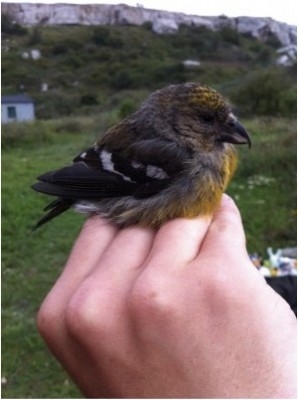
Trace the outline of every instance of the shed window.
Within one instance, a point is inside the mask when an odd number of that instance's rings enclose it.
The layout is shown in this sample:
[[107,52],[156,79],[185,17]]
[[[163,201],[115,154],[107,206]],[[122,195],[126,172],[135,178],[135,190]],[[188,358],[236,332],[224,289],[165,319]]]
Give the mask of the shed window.
[[8,106],[8,118],[12,118],[10,119],[16,118],[16,107],[14,106]]

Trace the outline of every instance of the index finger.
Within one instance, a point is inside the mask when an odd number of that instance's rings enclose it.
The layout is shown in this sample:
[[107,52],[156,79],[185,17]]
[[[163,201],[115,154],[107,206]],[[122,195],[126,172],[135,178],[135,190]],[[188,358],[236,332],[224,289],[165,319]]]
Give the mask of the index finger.
[[62,273],[44,301],[43,306],[47,305],[47,307],[56,308],[59,303],[59,308],[63,309],[68,302],[72,294],[80,284],[93,270],[98,260],[117,234],[118,230],[114,225],[108,223],[97,216],[93,216],[88,219],[83,226],[82,230],[75,243]]

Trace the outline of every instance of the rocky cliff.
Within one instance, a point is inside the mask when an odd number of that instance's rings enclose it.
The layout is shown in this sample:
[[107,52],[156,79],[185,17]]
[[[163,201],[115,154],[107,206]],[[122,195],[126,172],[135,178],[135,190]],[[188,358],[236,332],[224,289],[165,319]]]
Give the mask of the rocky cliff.
[[23,25],[29,26],[36,25],[61,25],[69,24],[92,25],[121,25],[125,24],[136,25],[141,25],[145,23],[151,23],[154,31],[159,34],[168,33],[175,33],[181,24],[197,26],[206,26],[207,28],[216,30],[223,26],[227,26],[237,30],[238,32],[250,34],[257,39],[264,40],[274,37],[278,39],[282,46],[289,46],[296,45],[297,35],[296,27],[276,21],[270,18],[260,18],[244,17],[230,18],[225,16],[213,17],[204,17],[180,13],[147,9],[140,7],[133,7],[122,4],[117,5],[97,4],[86,4],[82,5],[74,4],[47,4],[25,3],[2,3],[2,13],[8,14],[17,22]]

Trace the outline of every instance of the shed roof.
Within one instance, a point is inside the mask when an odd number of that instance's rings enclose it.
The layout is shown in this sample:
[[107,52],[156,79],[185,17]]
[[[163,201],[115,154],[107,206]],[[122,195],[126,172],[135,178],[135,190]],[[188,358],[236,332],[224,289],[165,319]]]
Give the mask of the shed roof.
[[19,95],[5,95],[1,96],[1,103],[4,104],[16,103],[20,103],[24,104],[33,103],[33,101],[31,98],[27,96],[22,94],[17,94]]

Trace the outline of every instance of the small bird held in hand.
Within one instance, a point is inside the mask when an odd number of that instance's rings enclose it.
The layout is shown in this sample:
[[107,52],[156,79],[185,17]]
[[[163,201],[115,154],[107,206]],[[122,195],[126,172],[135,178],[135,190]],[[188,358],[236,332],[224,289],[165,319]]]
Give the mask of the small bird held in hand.
[[178,217],[193,217],[213,214],[219,203],[222,195],[234,173],[237,165],[237,155],[233,144],[251,144],[249,136],[243,126],[238,122],[226,100],[215,90],[205,85],[197,83],[188,83],[168,86],[151,94],[136,112],[108,130],[93,146],[79,154],[70,165],[55,171],[48,172],[38,177],[39,182],[32,186],[36,191],[59,197],[44,209],[49,212],[37,222],[36,228],[70,208],[80,212],[89,214],[96,213],[122,227],[136,224],[157,228],[166,221]]

